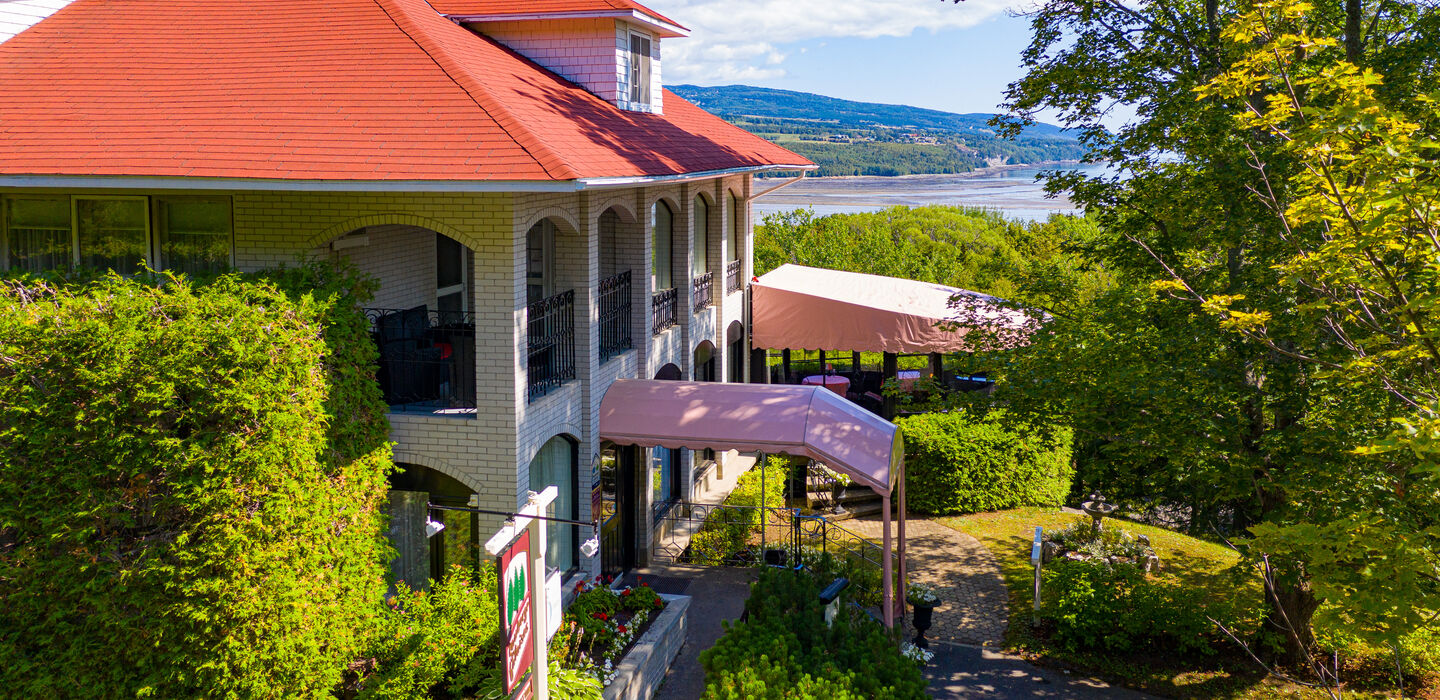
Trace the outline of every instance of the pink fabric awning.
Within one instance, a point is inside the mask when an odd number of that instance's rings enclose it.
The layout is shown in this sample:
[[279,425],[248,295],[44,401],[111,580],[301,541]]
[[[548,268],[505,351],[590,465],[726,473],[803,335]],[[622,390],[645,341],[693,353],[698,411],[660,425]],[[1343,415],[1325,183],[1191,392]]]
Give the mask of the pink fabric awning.
[[896,426],[821,386],[801,386],[626,379],[614,381],[603,398],[600,410],[600,438],[619,444],[652,447],[756,451],[812,457],[870,487],[882,495],[889,496],[903,458],[903,441]]
[[[905,353],[941,353],[998,349],[1022,345],[1039,322],[1023,312],[1007,307],[996,297],[947,286],[903,279],[786,264],[752,282],[752,348],[782,348]],[[941,321],[951,321],[959,327],[949,330],[936,326]]]

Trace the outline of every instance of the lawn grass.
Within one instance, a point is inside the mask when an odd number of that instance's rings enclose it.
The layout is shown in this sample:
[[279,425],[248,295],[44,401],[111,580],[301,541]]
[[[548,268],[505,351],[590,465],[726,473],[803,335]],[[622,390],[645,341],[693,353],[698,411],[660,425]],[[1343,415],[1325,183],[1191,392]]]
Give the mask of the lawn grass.
[[[936,519],[942,524],[975,537],[991,551],[1001,568],[1010,592],[1010,615],[1006,649],[1040,664],[1086,672],[1132,688],[1167,697],[1205,699],[1327,698],[1324,692],[1269,677],[1235,645],[1228,644],[1213,658],[1172,659],[1149,651],[1130,655],[1090,652],[1069,652],[1032,627],[1033,569],[1029,557],[1035,526],[1055,530],[1089,518],[1055,509],[1035,507]],[[1240,632],[1243,639],[1259,621],[1262,592],[1258,579],[1236,566],[1240,556],[1225,545],[1138,523],[1110,519],[1106,522],[1137,535],[1146,534],[1163,565],[1160,575],[1195,591],[1197,603],[1232,607],[1245,622]],[[1347,690],[1347,698],[1386,697]]]

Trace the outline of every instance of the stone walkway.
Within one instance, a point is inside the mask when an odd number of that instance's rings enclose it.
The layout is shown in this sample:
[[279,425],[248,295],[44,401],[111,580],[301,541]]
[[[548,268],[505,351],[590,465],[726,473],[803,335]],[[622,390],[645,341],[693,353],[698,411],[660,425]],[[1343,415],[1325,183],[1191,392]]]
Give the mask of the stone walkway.
[[[935,611],[933,625],[925,637],[942,642],[999,647],[1003,642],[1008,622],[1008,592],[998,565],[989,551],[975,538],[931,521],[916,519],[907,521],[907,546],[908,569],[912,581],[934,586],[942,601]],[[879,542],[882,536],[882,522],[878,517],[843,521],[838,526]]]

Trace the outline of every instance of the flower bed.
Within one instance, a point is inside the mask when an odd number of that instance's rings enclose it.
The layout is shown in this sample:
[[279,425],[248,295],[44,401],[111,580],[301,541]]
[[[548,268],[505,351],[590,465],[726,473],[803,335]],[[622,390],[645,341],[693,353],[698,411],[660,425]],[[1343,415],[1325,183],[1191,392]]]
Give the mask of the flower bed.
[[577,584],[575,600],[566,611],[560,628],[551,643],[551,649],[565,667],[587,670],[608,687],[615,680],[617,667],[621,659],[665,606],[665,601],[642,581],[638,586],[615,590],[607,587],[608,578],[600,581],[583,581]]

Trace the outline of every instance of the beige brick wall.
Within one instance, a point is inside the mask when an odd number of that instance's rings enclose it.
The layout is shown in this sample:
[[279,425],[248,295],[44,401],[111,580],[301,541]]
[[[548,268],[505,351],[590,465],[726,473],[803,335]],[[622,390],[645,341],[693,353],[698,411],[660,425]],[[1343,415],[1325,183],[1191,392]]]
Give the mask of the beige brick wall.
[[[481,507],[507,511],[523,502],[529,487],[529,463],[544,443],[560,434],[579,444],[578,500],[582,520],[590,520],[590,489],[596,475],[599,448],[598,411],[606,390],[617,378],[653,376],[665,364],[674,363],[690,378],[694,349],[707,340],[714,343],[724,378],[725,326],[743,316],[743,294],[724,295],[724,236],[730,224],[723,194],[731,188],[748,200],[748,175],[686,184],[559,194],[338,193],[229,192],[233,203],[236,263],[246,271],[320,258],[342,258],[381,281],[373,306],[401,309],[435,302],[435,231],[460,242],[468,251],[469,309],[476,319],[476,411],[465,416],[395,413],[390,416],[397,461],[437,469],[476,490]],[[575,290],[577,379],[532,402],[526,396],[527,349],[526,232],[544,217],[556,222],[555,291]],[[657,336],[651,335],[650,206],[663,199],[674,210],[673,270],[679,293],[681,323]],[[632,349],[599,363],[596,289],[602,275],[628,269],[632,274]],[[716,278],[716,307],[694,314],[691,301],[690,236],[694,197],[703,191],[711,200],[709,265]],[[330,242],[347,234],[365,236],[367,243],[334,250]],[[602,248],[600,217],[609,209],[618,216]],[[481,534],[491,532],[500,524],[497,518],[483,517]],[[172,191],[110,191],[126,195],[176,194]],[[683,484],[691,484],[689,456],[683,460]],[[642,552],[648,551],[649,527],[642,528]],[[599,561],[588,561],[584,568],[597,571]]]

